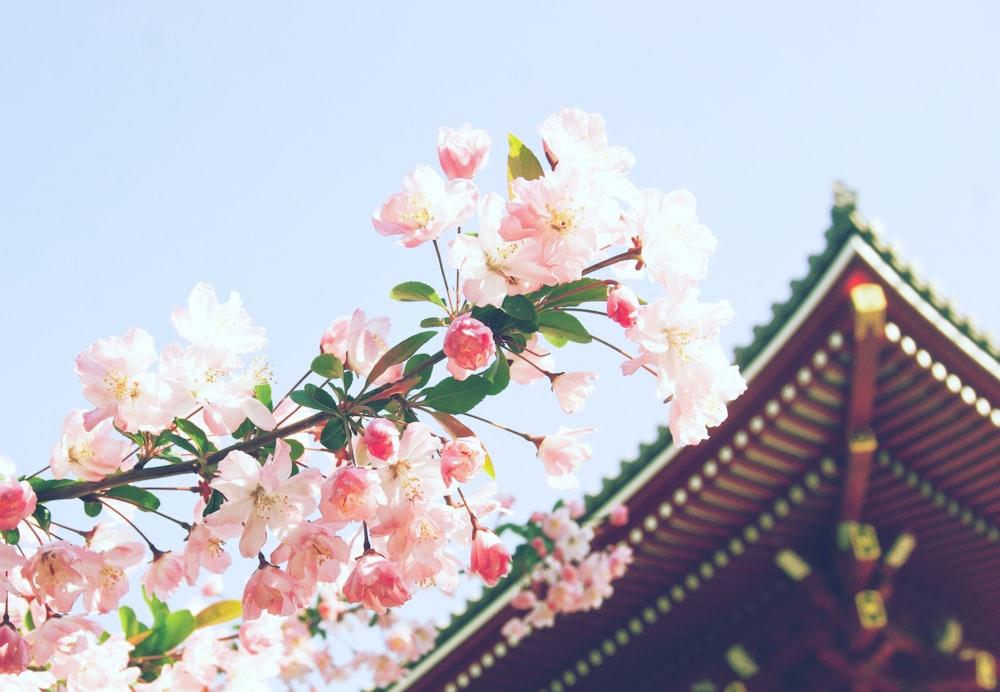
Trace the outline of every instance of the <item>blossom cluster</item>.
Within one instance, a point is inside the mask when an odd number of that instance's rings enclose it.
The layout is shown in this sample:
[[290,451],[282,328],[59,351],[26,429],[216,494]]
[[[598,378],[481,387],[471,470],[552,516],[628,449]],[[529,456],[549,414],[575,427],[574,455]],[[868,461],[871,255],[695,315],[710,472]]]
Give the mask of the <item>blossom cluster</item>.
[[[502,628],[502,633],[509,641],[518,642],[533,630],[553,627],[557,615],[596,609],[614,593],[613,582],[623,576],[632,559],[632,549],[626,544],[612,545],[600,550],[591,549],[595,534],[593,526],[578,523],[583,508],[569,504],[558,507],[550,513],[536,513],[527,527],[519,527],[518,533],[530,539],[528,545],[538,558],[525,579],[525,584],[511,602],[513,608],[529,611],[522,617],[511,618]],[[612,524],[624,521],[611,516]],[[627,510],[621,505],[617,514],[624,510],[627,517]]]
[[[701,303],[698,283],[707,275],[708,260],[718,244],[710,230],[698,222],[694,196],[686,190],[637,189],[627,177],[636,159],[625,147],[608,145],[603,117],[567,108],[547,119],[540,128],[545,154],[552,168],[547,174],[520,141],[511,155],[509,200],[495,193],[481,194],[471,179],[488,158],[489,134],[466,126],[458,131],[442,129],[438,149],[447,180],[426,166],[417,166],[403,181],[403,191],[392,196],[372,217],[377,230],[409,248],[440,239],[446,230],[458,228],[476,218],[476,232],[459,232],[451,242],[447,261],[461,275],[461,292],[468,305],[502,308],[510,297],[529,295],[544,288],[578,282],[597,267],[616,263],[619,276],[633,278],[645,274],[663,289],[663,296],[644,304],[629,286],[608,281],[607,312],[639,351],[622,365],[625,375],[644,367],[656,373],[658,397],[673,401],[669,422],[675,444],[697,443],[727,416],[726,405],[746,388],[737,368],[729,364],[719,341],[719,329],[733,318],[729,302]],[[449,369],[458,380],[491,360],[492,335],[470,313],[460,312],[449,331],[458,347],[449,356]],[[576,373],[561,380],[548,373],[564,411],[577,411],[592,388],[593,373]]]
[[[212,689],[221,675],[244,690],[262,684],[261,677],[333,676],[365,670],[378,685],[393,681],[433,644],[428,628],[404,626],[394,611],[424,587],[451,594],[468,574],[493,587],[511,571],[512,555],[491,524],[504,509],[496,494],[494,461],[470,422],[492,423],[466,413],[509,387],[547,380],[558,406],[568,415],[580,411],[595,388],[596,372],[558,372],[552,351],[567,344],[596,341],[577,314],[617,325],[634,350],[621,365],[624,374],[653,373],[658,397],[671,402],[669,418],[675,444],[697,443],[726,417],[726,403],[743,391],[743,380],[721,351],[719,330],[732,316],[728,303],[701,303],[698,289],[716,240],[697,219],[691,193],[638,190],[627,178],[635,159],[625,148],[607,145],[603,118],[569,108],[547,119],[540,128],[547,170],[528,148],[511,136],[506,195],[480,191],[473,179],[489,161],[490,136],[469,126],[439,132],[438,157],[442,173],[421,164],[372,216],[375,230],[409,248],[438,244],[451,231],[445,260],[458,274],[453,288],[441,263],[442,292],[418,280],[396,285],[394,299],[430,304],[436,315],[421,321],[422,330],[393,344],[388,318],[370,318],[360,309],[329,324],[306,375],[283,398],[272,398],[269,369],[261,358],[243,362],[267,344],[234,291],[224,303],[211,285],[199,283],[171,320],[182,341],[156,350],[152,335],[139,328],[95,342],[75,360],[83,395],[92,407],[70,411],[47,467],[53,479],[18,477],[13,463],[0,457],[0,593],[6,602],[0,632],[0,687],[13,679],[23,689]],[[628,547],[591,552],[593,533],[564,507],[534,518],[532,586],[516,602],[530,613],[507,627],[507,636],[550,624],[555,614],[599,607],[631,560]],[[530,443],[550,486],[575,489],[578,469],[591,455],[587,428],[561,428],[545,435],[495,425]],[[339,660],[312,640],[356,620],[386,627],[389,651]],[[222,600],[196,612],[170,609],[167,603],[184,584],[218,598],[216,584],[238,567],[237,558],[248,559],[240,601]],[[178,518],[159,505],[163,488],[146,482],[187,476],[193,501]],[[67,499],[81,500],[92,527],[54,522],[50,506]],[[153,622],[143,625],[125,602],[138,566]],[[626,282],[646,275],[663,294],[647,302]],[[124,631],[108,637],[95,617],[118,610]],[[220,642],[219,626],[242,616],[237,638]],[[139,519],[169,524],[143,531]]]

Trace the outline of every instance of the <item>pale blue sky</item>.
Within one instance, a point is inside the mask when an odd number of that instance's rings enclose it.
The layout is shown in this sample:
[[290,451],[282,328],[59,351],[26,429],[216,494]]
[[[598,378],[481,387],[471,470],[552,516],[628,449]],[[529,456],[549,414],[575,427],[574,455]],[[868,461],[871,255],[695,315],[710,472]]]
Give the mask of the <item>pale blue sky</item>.
[[[0,318],[4,338],[0,374],[6,402],[0,419],[0,451],[29,471],[44,465],[66,411],[84,404],[73,369],[74,356],[96,339],[143,325],[162,346],[175,339],[168,316],[200,279],[240,293],[256,323],[267,327],[278,390],[291,384],[315,354],[320,333],[334,318],[361,306],[371,315],[392,314],[397,339],[413,330],[423,311],[390,302],[388,288],[406,279],[436,280],[430,249],[404,250],[373,232],[370,215],[416,163],[434,164],[437,126],[471,123],[492,133],[497,144],[483,183],[502,190],[505,134],[510,130],[537,149],[537,124],[564,105],[605,114],[611,143],[628,146],[639,160],[632,177],[639,186],[690,189],[698,196],[700,217],[721,240],[705,290],[710,299],[730,298],[738,315],[724,340],[741,345],[806,269],[806,256],[821,249],[835,178],[858,189],[863,214],[883,221],[890,239],[986,328],[1000,328],[996,305],[1000,218],[999,4],[992,2],[836,2],[496,3],[9,3],[0,7]],[[596,397],[575,419],[561,414],[545,390],[507,403],[536,434],[564,425],[600,427],[588,488],[653,434],[667,412],[656,404],[651,381],[616,384],[617,359],[591,348],[559,362],[602,372]],[[545,484],[529,445],[493,452],[502,482]]]

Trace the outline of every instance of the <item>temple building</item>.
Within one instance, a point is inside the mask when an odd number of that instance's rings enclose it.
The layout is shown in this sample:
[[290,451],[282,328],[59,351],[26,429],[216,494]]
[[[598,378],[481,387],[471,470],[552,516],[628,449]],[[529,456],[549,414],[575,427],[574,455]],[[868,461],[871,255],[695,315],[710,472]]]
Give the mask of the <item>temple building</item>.
[[730,418],[699,446],[675,448],[666,431],[587,500],[587,518],[596,524],[621,502],[631,510],[627,526],[601,528],[596,546],[628,542],[636,558],[601,609],[557,618],[554,628],[536,630],[515,644],[501,635],[501,627],[520,612],[509,606],[520,585],[511,577],[476,601],[441,634],[436,647],[394,691],[643,690],[693,692],[851,691],[866,692],[997,690],[997,658],[1000,654],[1000,351],[914,275],[857,214],[853,195],[842,188],[837,194],[825,251],[810,259],[810,270],[737,358],[750,386],[730,408]]

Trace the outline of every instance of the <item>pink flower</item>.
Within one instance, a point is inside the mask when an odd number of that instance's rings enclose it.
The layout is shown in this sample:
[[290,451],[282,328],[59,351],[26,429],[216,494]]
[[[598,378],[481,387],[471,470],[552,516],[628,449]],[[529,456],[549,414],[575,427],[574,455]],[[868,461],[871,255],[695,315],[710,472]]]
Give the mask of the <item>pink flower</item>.
[[[368,375],[375,364],[388,349],[390,320],[385,317],[366,319],[365,313],[358,309],[350,316],[337,318],[324,333],[320,342],[320,348],[323,353],[333,354],[342,361],[344,367],[364,377]],[[398,380],[402,375],[403,363],[389,368],[372,384],[381,384]]]
[[514,196],[507,204],[508,221],[502,225],[499,232],[502,239],[509,242],[530,238],[541,244],[545,268],[553,275],[550,284],[580,280],[584,268],[599,256],[603,248],[620,240],[622,235],[621,214],[619,206],[595,180],[573,168],[561,167],[536,180],[515,179],[510,183]]
[[76,371],[83,385],[83,395],[98,408],[84,415],[85,426],[91,429],[101,420],[113,416],[118,427],[128,432],[146,431],[159,432],[166,428],[179,413],[171,410],[172,399],[176,397],[170,385],[155,373],[146,372],[157,359],[153,338],[143,330],[134,327],[122,338],[100,339],[76,358]]
[[470,179],[487,164],[492,139],[485,130],[474,129],[468,123],[455,130],[444,127],[439,129],[437,148],[440,165],[448,179],[464,178]]
[[746,385],[736,365],[731,365],[719,341],[720,327],[730,321],[733,313],[728,302],[710,303],[698,302],[698,289],[681,287],[640,309],[636,324],[626,331],[626,336],[639,345],[640,355],[621,365],[626,376],[645,364],[657,367],[657,395],[665,400],[671,398],[670,427],[674,444],[680,446],[696,443],[707,437],[707,428],[720,424],[728,415],[726,404],[744,391]]
[[168,599],[179,587],[184,577],[185,572],[184,555],[169,551],[156,553],[149,567],[143,577],[142,581],[147,593],[154,595],[162,600]]
[[384,557],[373,550],[369,550],[357,559],[354,568],[344,584],[343,593],[348,602],[359,603],[381,615],[385,614],[388,608],[400,606],[411,598],[410,593],[397,568]]
[[129,470],[134,464],[137,457],[128,455],[130,442],[117,434],[111,421],[106,419],[96,424],[88,431],[84,423],[84,410],[75,408],[64,420],[61,443],[53,447],[50,459],[50,467],[55,478],[60,480],[70,472],[82,480],[91,481],[98,481],[120,470]]
[[715,251],[717,240],[710,230],[698,222],[694,195],[684,189],[666,193],[659,190],[647,189],[639,192],[631,202],[627,220],[632,229],[629,234],[640,237],[642,252],[642,259],[652,279],[666,288],[686,288],[692,286],[707,275],[708,259]]
[[160,371],[187,400],[182,409],[188,411],[200,408],[205,424],[211,433],[217,435],[227,435],[236,429],[248,418],[261,429],[270,430],[276,426],[276,421],[268,408],[254,397],[254,387],[268,380],[267,367],[255,360],[255,366],[243,373],[231,373],[225,359],[229,353],[221,347],[196,344],[185,348],[176,343],[166,346],[161,354]]
[[451,486],[452,482],[467,483],[483,468],[487,455],[486,451],[479,439],[475,437],[462,437],[445,443],[441,451],[441,474],[446,485]]
[[219,463],[218,476],[209,485],[226,496],[226,501],[219,510],[205,518],[211,528],[244,523],[239,547],[243,557],[254,557],[266,541],[266,528],[270,528],[280,538],[293,525],[311,513],[316,508],[316,496],[322,476],[318,469],[305,469],[293,476],[289,445],[280,439],[276,441],[275,453],[261,466],[258,461],[244,452],[232,451]]
[[510,374],[511,380],[520,384],[529,384],[547,375],[555,366],[555,360],[550,354],[539,342],[537,334],[532,334],[522,351],[511,355],[510,362]]
[[90,638],[99,635],[103,629],[99,623],[80,616],[65,616],[59,617],[54,615],[47,618],[25,637],[31,647],[34,660],[37,665],[44,666],[63,657],[73,657],[89,646]]
[[215,535],[205,523],[196,523],[191,529],[184,550],[184,576],[187,583],[192,586],[196,584],[202,567],[215,574],[222,574],[228,569],[232,562],[232,558],[226,551],[223,541]]
[[590,458],[592,452],[590,445],[578,441],[578,437],[593,431],[593,428],[577,429],[573,430],[561,427],[556,434],[546,436],[540,442],[536,440],[537,455],[542,461],[547,477],[550,486],[559,489],[572,489],[577,486],[578,480],[574,474],[577,467],[584,461]]
[[94,551],[63,541],[53,541],[38,548],[22,569],[23,576],[28,581],[35,596],[40,602],[49,606],[62,613],[69,612],[77,599],[91,581],[95,580],[101,569],[103,562],[102,557]]
[[138,667],[129,666],[129,653],[134,647],[124,640],[122,633],[116,633],[98,645],[88,647],[61,661],[59,665],[53,665],[51,671],[58,677],[66,680],[66,690],[128,690],[138,678],[141,672]]
[[548,118],[539,129],[543,140],[545,152],[554,166],[558,162],[622,180],[635,163],[635,157],[625,147],[608,145],[604,118],[598,114],[589,114],[577,108],[565,108]]
[[546,268],[541,244],[529,239],[507,242],[501,238],[500,226],[509,218],[504,216],[506,202],[497,193],[488,193],[480,203],[478,234],[459,234],[451,244],[447,260],[449,264],[460,271],[462,278],[462,290],[468,300],[477,305],[493,305],[499,308],[507,295],[522,295],[555,282],[552,273]]
[[619,578],[623,576],[628,565],[632,563],[633,559],[633,553],[631,548],[626,545],[618,545],[608,552],[609,562],[609,570],[613,578]]
[[344,466],[331,475],[322,485],[319,509],[324,519],[331,522],[367,521],[371,519],[380,503],[385,504],[385,497],[379,484],[378,476],[372,469],[349,466]]
[[238,293],[231,292],[227,303],[219,304],[214,286],[206,283],[198,283],[190,293],[187,308],[177,307],[172,314],[172,323],[181,337],[196,345],[218,348],[221,352],[220,365],[228,369],[240,368],[242,364],[238,355],[258,351],[266,346],[265,330],[260,327],[254,327]]
[[272,565],[265,565],[255,571],[246,584],[242,599],[244,617],[248,620],[258,619],[264,611],[273,615],[286,616],[307,605],[307,600],[298,582],[282,570]]
[[291,530],[271,556],[272,561],[279,562],[288,561],[287,572],[304,587],[321,582],[335,582],[349,558],[350,550],[347,544],[330,525],[314,522],[303,522]]
[[443,351],[448,358],[447,369],[457,381],[465,380],[471,373],[484,367],[492,360],[496,353],[496,348],[491,330],[484,324],[470,315],[466,314],[458,317],[450,324],[444,339]]
[[[14,529],[21,521],[29,516],[35,511],[37,499],[34,490],[27,481],[18,481],[14,478],[4,476],[0,470],[0,529],[7,530]],[[12,462],[9,467],[13,468]]]
[[441,475],[440,462],[437,454],[441,447],[441,441],[426,424],[418,421],[407,425],[401,438],[398,458],[385,465],[380,465],[377,470],[382,489],[389,504],[379,515],[379,524],[390,523],[394,525],[404,520],[402,515],[412,512],[411,504],[414,500],[427,501],[445,494],[446,489]]
[[514,644],[519,642],[530,633],[530,628],[522,618],[512,618],[501,628],[501,634],[506,638],[509,643]]
[[5,616],[3,622],[0,626],[0,674],[9,674],[16,675],[27,669],[31,659],[31,652],[27,643]]
[[87,581],[82,597],[84,607],[90,612],[106,613],[117,608],[121,600],[129,590],[129,582],[125,572],[140,563],[145,555],[146,545],[143,541],[131,540],[135,535],[124,527],[106,522],[100,522],[94,529],[87,541],[87,547],[96,552],[102,559],[100,570],[95,577]]
[[446,230],[460,225],[474,215],[478,193],[474,184],[464,179],[446,181],[429,167],[421,165],[412,170],[404,179],[402,192],[391,195],[382,208],[373,214],[373,223],[378,233],[385,236],[400,235],[399,244],[411,248],[428,241],[436,240]]
[[488,586],[495,586],[500,579],[508,574],[511,561],[510,553],[499,537],[493,532],[487,529],[479,529],[474,532],[472,544],[470,567],[471,572],[480,575]]
[[572,373],[559,373],[551,378],[551,387],[561,408],[565,413],[570,414],[577,412],[582,408],[587,398],[593,392],[594,386],[589,382],[597,378],[596,374],[591,372],[576,372]]
[[627,328],[633,326],[635,323],[640,303],[638,298],[633,290],[627,286],[619,284],[609,292],[607,303],[607,313],[609,317],[623,327]]

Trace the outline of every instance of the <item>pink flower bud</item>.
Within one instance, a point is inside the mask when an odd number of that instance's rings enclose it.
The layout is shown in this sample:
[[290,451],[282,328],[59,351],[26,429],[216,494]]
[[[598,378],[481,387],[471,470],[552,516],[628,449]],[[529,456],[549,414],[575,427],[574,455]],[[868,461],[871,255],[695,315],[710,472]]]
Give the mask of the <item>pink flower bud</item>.
[[441,452],[441,469],[442,477],[446,485],[451,486],[452,482],[467,483],[483,468],[486,457],[486,451],[477,437],[462,437],[445,443]]
[[627,506],[623,504],[618,504],[610,512],[608,518],[609,523],[613,526],[619,527],[624,526],[628,523],[629,515],[629,511]]
[[364,441],[370,455],[382,461],[394,460],[398,451],[400,438],[399,432],[394,423],[388,419],[376,418],[366,426],[364,434]]
[[535,536],[537,537],[532,538],[530,542],[531,547],[535,550],[539,557],[545,557],[548,552],[546,545],[544,541],[541,537]]
[[5,621],[0,627],[0,674],[7,674],[16,675],[26,670],[31,660],[31,652],[27,644],[13,625]]
[[357,559],[353,570],[344,584],[343,593],[348,602],[360,603],[383,616],[389,607],[397,607],[410,600],[411,595],[397,567],[384,557],[373,550],[370,550]]
[[607,312],[609,317],[623,327],[628,328],[635,325],[638,311],[640,304],[638,298],[632,289],[623,285],[618,285],[608,293]]
[[307,601],[311,599],[312,593],[305,594],[300,584],[292,577],[282,570],[272,565],[265,565],[252,574],[245,586],[242,601],[242,606],[245,619],[252,620],[259,618],[264,611],[280,616],[289,615],[306,605]]
[[516,609],[525,610],[532,608],[537,602],[537,597],[533,591],[526,590],[518,593],[511,601],[511,606]]
[[489,529],[480,529],[475,531],[472,544],[470,571],[480,575],[488,586],[495,586],[500,579],[508,574],[511,561],[510,553],[499,537]]
[[461,381],[465,379],[473,372],[486,366],[495,356],[496,350],[492,331],[480,321],[466,314],[455,319],[450,325],[445,335],[443,350],[448,359],[447,368],[455,379]]
[[0,482],[0,529],[7,530],[13,529],[24,519],[32,514],[36,507],[36,495],[28,482],[11,478]]
[[465,124],[457,130],[449,128],[440,128],[437,147],[440,165],[448,179],[461,178],[470,179],[487,164],[492,139],[489,134],[483,130],[473,130],[470,124]]

